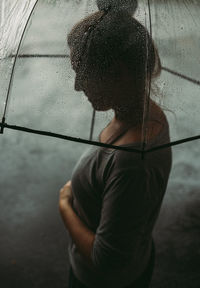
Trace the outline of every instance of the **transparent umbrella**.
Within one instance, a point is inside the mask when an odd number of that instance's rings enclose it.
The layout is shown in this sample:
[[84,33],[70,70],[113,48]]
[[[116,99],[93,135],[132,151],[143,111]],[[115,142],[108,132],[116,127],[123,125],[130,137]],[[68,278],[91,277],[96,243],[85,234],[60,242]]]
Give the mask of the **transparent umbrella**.
[[[200,63],[199,52],[200,2],[195,0],[187,1],[171,0],[147,0],[137,1],[131,12],[137,20],[145,26],[152,37],[159,53],[162,67],[162,72],[156,80],[150,78],[146,85],[146,96],[143,108],[143,130],[140,149],[118,145],[114,145],[101,142],[98,136],[104,127],[109,124],[114,114],[113,110],[103,111],[96,111],[82,92],[75,91],[74,86],[75,73],[71,67],[70,52],[67,42],[67,36],[74,24],[89,14],[97,10],[96,1],[37,0],[7,1],[2,0],[0,5],[1,11],[0,77],[1,89],[0,94],[1,134],[6,129],[11,129],[53,137],[61,138],[65,140],[139,153],[143,156],[153,151],[195,140],[200,139],[200,103],[199,98],[200,90],[199,71]],[[170,130],[170,141],[166,141],[160,145],[148,145],[148,120],[151,116],[150,99],[162,108],[168,121]],[[97,1],[100,8],[103,1]],[[149,73],[147,64],[146,75]],[[111,1],[107,1],[108,8]],[[148,36],[146,41],[148,49]]]

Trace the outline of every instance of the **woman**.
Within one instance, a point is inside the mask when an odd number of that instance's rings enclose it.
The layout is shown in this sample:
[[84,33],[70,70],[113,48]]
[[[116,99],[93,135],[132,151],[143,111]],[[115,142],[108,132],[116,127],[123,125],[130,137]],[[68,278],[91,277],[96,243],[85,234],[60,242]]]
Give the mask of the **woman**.
[[[68,230],[72,240],[68,250],[70,263],[69,288],[88,287],[94,288],[107,287],[123,288],[149,287],[155,262],[155,248],[152,233],[166,189],[171,168],[172,160],[171,149],[169,148],[146,154],[143,160],[139,154],[119,150],[104,148],[98,148],[91,146],[82,156],[73,170],[72,179],[60,191],[59,207],[64,222]],[[152,99],[147,99],[150,79],[160,75],[161,69],[159,55],[149,34],[143,25],[133,18],[130,12],[136,9],[137,1],[107,1],[107,6],[101,0],[97,2],[100,11],[93,14],[76,24],[68,36],[72,66],[76,74],[75,87],[76,91],[83,91],[96,111],[106,111],[113,108],[115,116],[99,136],[99,141],[110,144],[137,148],[141,148],[143,133],[143,118],[145,103],[149,100],[149,116],[146,122],[147,131],[146,140],[148,147],[161,144],[169,141],[169,129],[167,120],[163,111]]]

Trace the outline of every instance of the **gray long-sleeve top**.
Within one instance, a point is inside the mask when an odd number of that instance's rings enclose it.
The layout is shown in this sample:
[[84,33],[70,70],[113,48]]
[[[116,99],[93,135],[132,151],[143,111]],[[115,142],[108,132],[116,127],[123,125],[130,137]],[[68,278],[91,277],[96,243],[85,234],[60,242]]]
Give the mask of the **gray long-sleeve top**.
[[[152,239],[152,231],[158,216],[166,189],[172,164],[172,153],[171,148],[167,148],[146,154],[144,160],[141,159],[141,155],[136,153],[118,150],[112,150],[102,147],[91,146],[81,157],[75,167],[72,174],[72,188],[74,199],[73,206],[74,210],[87,227],[95,233],[95,239],[91,256],[93,265],[91,266],[78,251],[71,238],[71,242],[68,248],[70,263],[77,278],[88,287],[93,288],[111,287],[120,288],[127,286],[142,274],[146,267],[150,258]],[[164,143],[168,143],[170,139],[168,122],[166,121],[164,128],[154,141],[148,144],[148,148]],[[140,149],[141,143],[119,145]]]

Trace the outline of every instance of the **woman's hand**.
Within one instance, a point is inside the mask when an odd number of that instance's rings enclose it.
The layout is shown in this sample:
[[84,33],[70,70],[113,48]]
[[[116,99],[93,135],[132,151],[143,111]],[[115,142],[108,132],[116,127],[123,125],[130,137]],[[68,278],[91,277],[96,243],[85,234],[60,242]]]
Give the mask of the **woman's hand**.
[[71,183],[71,181],[69,181],[60,189],[59,202],[59,207],[61,211],[64,207],[65,209],[67,205],[72,205],[73,199]]

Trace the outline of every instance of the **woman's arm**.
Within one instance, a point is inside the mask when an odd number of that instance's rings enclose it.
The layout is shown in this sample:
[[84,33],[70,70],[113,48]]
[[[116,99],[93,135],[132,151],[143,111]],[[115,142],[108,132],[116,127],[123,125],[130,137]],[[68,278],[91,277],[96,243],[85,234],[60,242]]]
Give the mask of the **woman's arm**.
[[73,200],[71,185],[71,181],[69,181],[60,191],[59,208],[61,216],[66,227],[79,252],[89,263],[90,265],[94,264],[92,262],[91,254],[95,237],[95,234],[85,226],[85,225],[76,214],[73,209],[72,206],[72,198]]

